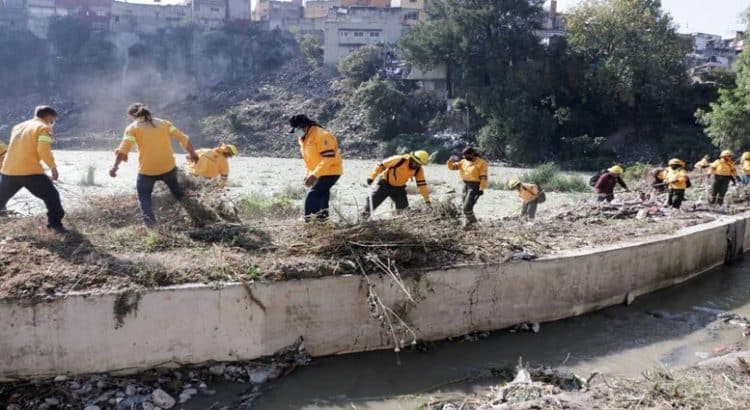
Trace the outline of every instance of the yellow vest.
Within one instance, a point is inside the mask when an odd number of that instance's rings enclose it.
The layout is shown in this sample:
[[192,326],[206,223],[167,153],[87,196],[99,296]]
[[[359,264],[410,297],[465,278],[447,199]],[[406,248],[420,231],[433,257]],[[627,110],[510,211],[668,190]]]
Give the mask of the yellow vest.
[[535,196],[539,194],[539,187],[535,184],[528,184],[522,183],[518,191],[518,194],[523,203],[526,203],[532,200]]
[[422,166],[415,170],[409,166],[411,155],[409,154],[391,156],[377,165],[371,173],[369,178],[374,180],[379,177],[390,185],[396,187],[404,187],[410,179],[414,178],[418,188],[425,201],[429,201],[429,191],[424,173],[424,167]]
[[36,118],[16,125],[12,128],[10,144],[7,149],[0,173],[11,176],[24,176],[45,174],[40,162],[44,162],[51,169],[57,167],[51,150],[52,140],[52,127],[40,119]]
[[667,171],[667,175],[666,180],[669,184],[669,189],[674,189],[683,190],[687,188],[687,182],[689,177],[687,171],[681,168],[676,170],[669,168]]
[[325,176],[339,176],[343,174],[343,161],[336,138],[333,134],[319,126],[312,126],[308,131],[304,137],[299,140],[302,156],[306,170],[306,175],[314,175],[318,177]]
[[736,176],[736,172],[737,174],[735,163],[732,161],[727,162],[722,159],[718,159],[711,164],[710,171],[711,175],[728,176]]
[[176,139],[185,150],[190,139],[168,121],[154,118],[153,125],[143,121],[135,121],[126,128],[122,142],[116,151],[117,154],[124,156],[127,162],[127,156],[133,146],[137,146],[138,154],[138,173],[147,176],[158,176],[169,172],[174,169],[176,164],[171,139]]
[[448,161],[447,165],[450,170],[458,170],[462,180],[466,182],[476,182],[480,183],[480,190],[486,190],[488,183],[488,163],[480,158],[478,158],[473,161],[469,161],[464,159],[458,162]]
[[192,174],[208,179],[212,179],[219,176],[228,177],[229,171],[229,167],[228,160],[220,150],[216,149],[202,149],[195,151],[199,158],[197,162],[189,164],[189,169]]

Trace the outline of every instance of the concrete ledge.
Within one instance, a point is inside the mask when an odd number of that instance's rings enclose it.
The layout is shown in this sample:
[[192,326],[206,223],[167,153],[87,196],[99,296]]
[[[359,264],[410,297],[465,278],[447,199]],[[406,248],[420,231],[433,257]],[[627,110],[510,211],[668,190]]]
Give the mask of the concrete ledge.
[[[265,309],[250,299],[244,287],[234,283],[220,289],[197,285],[162,288],[143,292],[135,308],[118,321],[113,312],[116,303],[123,304],[121,294],[78,294],[48,303],[27,306],[17,301],[0,301],[0,379],[142,369],[170,362],[191,363],[253,359],[268,355],[304,336],[306,349],[315,356],[390,348],[390,337],[370,314],[367,302],[368,284],[362,276],[345,276],[252,285],[252,293]],[[396,309],[423,340],[437,340],[478,331],[501,329],[522,322],[543,322],[573,316],[623,302],[628,298],[680,283],[738,256],[750,245],[750,230],[745,230],[746,214],[682,230],[675,235],[577,252],[568,252],[534,261],[456,267],[441,271],[432,271],[404,279],[418,303],[409,303],[403,292],[388,279],[371,276],[377,292],[386,305]]]

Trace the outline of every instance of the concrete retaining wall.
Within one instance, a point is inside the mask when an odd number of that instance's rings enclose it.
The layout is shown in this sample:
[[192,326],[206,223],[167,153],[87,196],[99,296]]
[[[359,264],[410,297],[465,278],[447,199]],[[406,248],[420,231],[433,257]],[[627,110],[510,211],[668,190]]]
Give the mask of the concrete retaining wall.
[[[26,305],[11,301],[0,301],[0,378],[30,377],[61,374],[144,369],[169,362],[190,363],[252,359],[271,354],[304,336],[306,348],[314,356],[388,348],[391,342],[378,320],[372,318],[367,304],[368,284],[360,275],[252,285],[252,293],[265,306],[265,310],[251,300],[244,287],[234,284],[219,290],[204,286],[185,286],[156,289],[143,294],[135,310],[123,317],[120,327],[113,313],[118,294],[75,295],[49,303]],[[750,242],[750,230],[745,230],[745,215],[686,229],[673,236],[548,257],[531,262],[514,262],[498,265],[465,266],[442,271],[433,271],[405,281],[418,303],[409,303],[403,292],[388,279],[372,277],[373,284],[384,304],[398,311],[423,340],[437,340],[472,332],[505,328],[521,322],[544,322],[572,316],[624,302],[629,294],[636,296],[690,279],[697,274],[740,256]]]

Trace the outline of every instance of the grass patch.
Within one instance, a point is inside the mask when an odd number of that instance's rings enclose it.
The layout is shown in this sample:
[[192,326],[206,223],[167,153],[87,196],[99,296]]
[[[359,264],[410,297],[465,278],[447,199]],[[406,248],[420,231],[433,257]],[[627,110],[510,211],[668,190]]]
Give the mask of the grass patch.
[[626,168],[623,175],[623,179],[627,181],[633,181],[642,179],[648,176],[649,171],[654,167],[649,164],[637,162],[630,166]]
[[237,200],[237,206],[243,216],[250,219],[277,218],[288,218],[296,216],[301,213],[300,207],[294,204],[292,198],[282,193],[277,193],[270,196],[257,193],[251,193]]
[[306,189],[303,185],[289,184],[282,190],[281,195],[285,196],[292,200],[303,200],[306,194]]
[[[529,172],[521,176],[520,180],[525,183],[533,183],[538,185],[548,192],[558,192],[571,193],[590,192],[591,188],[583,177],[576,175],[565,175],[555,163],[549,162],[536,167]],[[508,181],[494,181],[489,186],[490,189],[508,190]]]

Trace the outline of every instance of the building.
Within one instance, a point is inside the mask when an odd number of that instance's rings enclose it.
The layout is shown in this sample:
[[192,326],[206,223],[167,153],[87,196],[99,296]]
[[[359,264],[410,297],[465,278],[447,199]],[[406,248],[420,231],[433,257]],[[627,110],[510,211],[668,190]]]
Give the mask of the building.
[[226,0],[226,9],[227,13],[225,17],[227,21],[236,22],[246,22],[250,20],[251,16],[251,4],[250,0]]
[[187,4],[179,5],[163,5],[153,4],[131,3],[120,1],[113,1],[110,22],[110,27],[111,31],[145,33],[154,33],[161,29],[168,28],[191,21],[192,11],[191,5]]
[[391,8],[391,0],[341,0],[341,7],[366,7],[387,8]]
[[331,8],[340,7],[341,5],[341,0],[308,0],[304,6],[304,19],[319,19],[326,18]]
[[283,27],[284,21],[301,19],[304,15],[303,10],[302,0],[283,1],[275,0],[258,0],[255,8],[252,13],[252,21],[272,21],[272,27]]
[[108,29],[111,14],[112,0],[55,0],[55,14],[57,17],[72,16],[85,20],[91,23],[93,30],[104,31]]
[[543,28],[536,34],[542,39],[542,43],[548,45],[556,38],[565,37],[566,35],[566,16],[558,11],[557,5],[557,0],[550,0],[548,8],[545,8],[545,12],[541,26]]
[[699,53],[705,50],[710,48],[714,48],[718,46],[722,43],[722,36],[713,34],[703,33],[692,33],[691,36],[693,40],[693,51]]
[[227,21],[228,9],[228,0],[194,0],[190,3],[191,9],[191,18],[192,22],[200,26],[214,29],[223,27]]
[[324,65],[335,65],[344,57],[351,53],[355,49],[369,44],[396,43],[417,17],[412,10],[397,8],[363,7],[355,7],[330,9],[324,25]]
[[427,19],[427,16],[425,12],[425,0],[394,0],[393,7],[401,8],[406,9],[413,10],[417,15],[419,21],[423,21]]
[[26,5],[25,0],[0,0],[0,28],[17,29],[23,29],[27,27],[26,16]]

